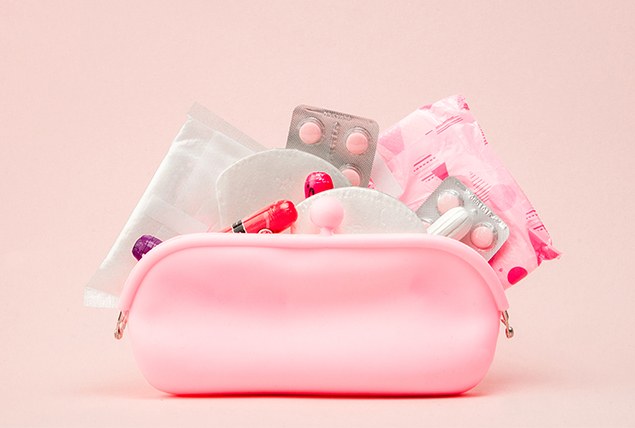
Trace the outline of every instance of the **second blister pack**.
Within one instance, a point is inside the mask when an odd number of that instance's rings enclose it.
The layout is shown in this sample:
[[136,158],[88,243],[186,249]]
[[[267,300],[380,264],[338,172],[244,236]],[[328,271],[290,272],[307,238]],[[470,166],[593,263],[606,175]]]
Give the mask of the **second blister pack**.
[[[453,218],[461,218],[461,225],[456,225],[466,229],[458,239],[471,247],[488,260],[498,251],[509,236],[509,227],[484,203],[456,177],[448,177],[442,182],[416,212],[417,216],[428,225],[428,233],[450,236],[445,229],[453,227]],[[437,229],[442,233],[435,233]]]
[[369,182],[376,150],[379,127],[375,121],[357,116],[304,105],[294,108],[286,148],[301,150],[318,156],[328,161],[340,170],[349,180],[353,186],[367,187]]

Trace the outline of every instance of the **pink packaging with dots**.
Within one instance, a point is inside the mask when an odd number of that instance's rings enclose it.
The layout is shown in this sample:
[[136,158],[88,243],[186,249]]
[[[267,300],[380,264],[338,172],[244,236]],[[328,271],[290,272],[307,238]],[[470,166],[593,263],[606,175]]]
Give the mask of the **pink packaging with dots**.
[[489,145],[479,125],[462,96],[456,95],[430,105],[423,106],[379,135],[377,152],[383,159],[404,191],[399,199],[416,211],[446,177],[453,176],[459,179],[486,204],[509,226],[510,232],[508,239],[489,262],[506,289],[517,283],[544,261],[559,258],[561,253],[553,247],[549,233],[524,193]]

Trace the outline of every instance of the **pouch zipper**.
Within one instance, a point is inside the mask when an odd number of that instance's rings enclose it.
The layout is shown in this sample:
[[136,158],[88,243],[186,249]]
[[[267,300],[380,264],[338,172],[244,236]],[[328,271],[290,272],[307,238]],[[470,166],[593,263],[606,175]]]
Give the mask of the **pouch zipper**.
[[[118,340],[122,339],[124,331],[127,325],[128,317],[128,310],[123,310],[119,312],[116,327],[114,333],[114,337]],[[501,310],[501,322],[505,327],[505,334],[508,339],[511,339],[514,335],[514,330],[509,321],[509,317],[508,310]],[[124,308],[130,308],[131,301],[134,297],[134,292],[130,295],[126,296],[128,301]],[[172,238],[172,241],[175,241],[183,237],[177,236],[176,238]],[[140,275],[142,276],[146,273],[144,272]],[[158,253],[155,249],[154,253]],[[503,309],[499,305],[499,309]],[[497,300],[497,304],[499,303]],[[504,306],[508,306],[507,304]]]
[[[125,329],[127,325],[128,316],[128,312],[119,312],[117,323],[114,333],[115,339],[119,340],[123,338],[123,334]],[[501,323],[503,323],[505,327],[505,333],[507,338],[510,339],[514,337],[514,331],[513,327],[509,324],[509,315],[507,310],[503,310],[501,314]]]
[[501,321],[505,326],[505,333],[507,338],[510,339],[514,336],[514,330],[512,326],[510,325],[509,320],[509,315],[507,310],[503,310],[501,314]]
[[120,311],[119,314],[114,335],[115,339],[119,340],[122,339],[124,331],[126,327],[128,319],[128,312],[126,311]]

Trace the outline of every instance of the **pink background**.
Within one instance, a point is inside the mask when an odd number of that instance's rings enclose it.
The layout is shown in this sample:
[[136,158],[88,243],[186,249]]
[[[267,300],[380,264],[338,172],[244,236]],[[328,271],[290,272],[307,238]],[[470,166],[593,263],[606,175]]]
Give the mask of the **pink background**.
[[[48,1],[0,1],[0,294],[2,325],[0,332],[0,425],[9,426],[468,426],[635,426],[635,367],[633,254],[635,83],[635,3],[627,1],[442,2],[438,1],[344,2]],[[82,307],[83,288],[111,246],[179,130],[192,103],[196,100],[268,147],[284,147],[292,109],[303,102],[376,119],[383,130],[418,107],[456,93],[464,94],[491,144],[536,207],[564,258],[547,263],[508,292],[511,319],[517,333],[513,340],[501,338],[493,367],[480,385],[467,394],[456,398],[398,399],[247,397],[183,399],[162,395],[147,384],[136,367],[128,342],[112,339],[117,311]]]

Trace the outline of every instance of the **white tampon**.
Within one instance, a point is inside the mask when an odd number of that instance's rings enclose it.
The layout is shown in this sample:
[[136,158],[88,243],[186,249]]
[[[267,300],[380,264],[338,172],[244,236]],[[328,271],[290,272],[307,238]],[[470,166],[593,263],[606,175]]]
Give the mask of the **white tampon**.
[[472,220],[469,211],[462,207],[454,207],[449,210],[430,225],[427,230],[428,234],[444,236],[459,240],[461,239],[469,232],[472,225]]

